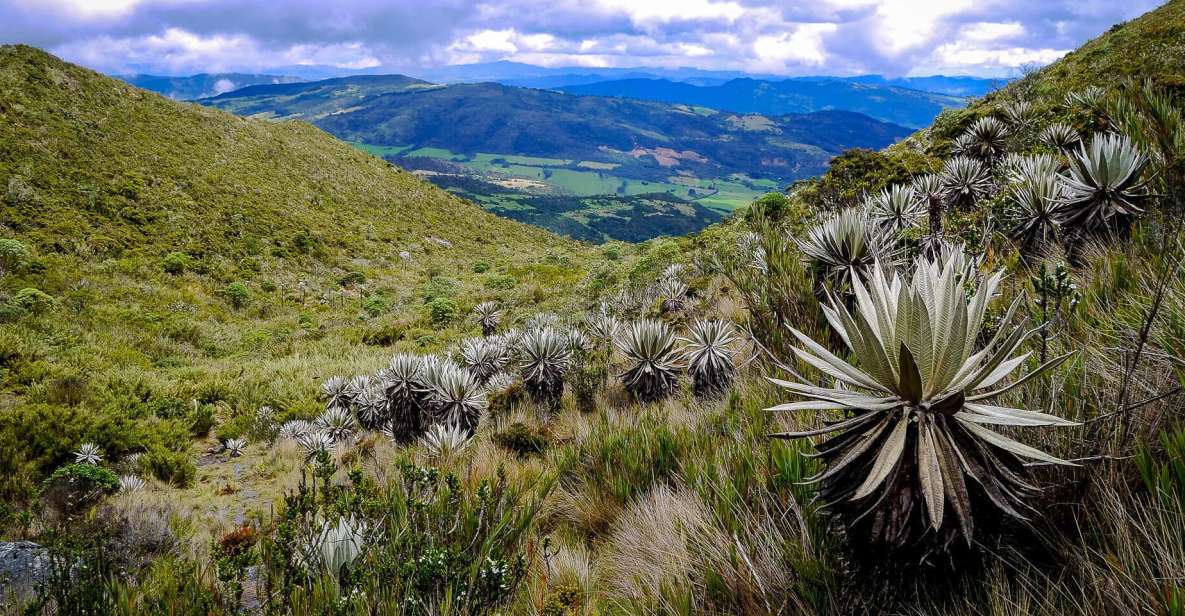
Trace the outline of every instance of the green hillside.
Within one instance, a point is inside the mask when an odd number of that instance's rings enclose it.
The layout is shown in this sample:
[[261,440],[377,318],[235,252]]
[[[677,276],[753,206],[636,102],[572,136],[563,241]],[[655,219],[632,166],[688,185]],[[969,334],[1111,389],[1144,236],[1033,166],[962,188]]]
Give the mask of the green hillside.
[[1177,0],[1171,0],[1160,7],[1138,18],[1114,26],[1106,32],[1086,43],[1060,60],[1011,87],[1022,88],[1033,86],[1037,94],[1056,96],[1091,85],[1104,86],[1125,78],[1151,79],[1165,87],[1180,90],[1185,87],[1185,65],[1182,61],[1185,51],[1182,47],[1185,36],[1185,4]]
[[[142,449],[157,441],[155,422],[184,420],[188,401],[213,388],[222,415],[268,400],[280,407],[303,404],[313,393],[292,370],[324,376],[396,345],[431,349],[471,326],[463,316],[481,299],[496,299],[510,306],[560,306],[576,299],[540,291],[580,283],[588,262],[583,248],[544,231],[492,215],[304,123],[277,123],[245,119],[204,107],[176,102],[66,63],[31,47],[0,47],[0,176],[3,237],[19,240],[32,253],[27,265],[0,278],[4,323],[0,328],[0,389],[1,490],[7,499],[34,484],[44,467],[65,461],[75,437],[97,423],[144,425],[118,447]],[[28,287],[52,297],[53,307],[40,315],[18,308],[12,299]],[[63,440],[49,435],[27,447],[15,445],[51,427]]]

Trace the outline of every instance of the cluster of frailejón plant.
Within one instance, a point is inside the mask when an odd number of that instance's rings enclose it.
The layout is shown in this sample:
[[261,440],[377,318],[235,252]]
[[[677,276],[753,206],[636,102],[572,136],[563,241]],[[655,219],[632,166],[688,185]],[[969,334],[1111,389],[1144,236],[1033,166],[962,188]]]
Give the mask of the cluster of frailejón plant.
[[682,350],[689,375],[692,379],[694,392],[697,396],[710,397],[721,395],[729,390],[737,370],[733,357],[733,348],[739,339],[730,323],[719,320],[699,320],[692,325]]
[[665,398],[673,393],[677,387],[680,357],[676,347],[676,336],[665,322],[646,319],[634,322],[624,328],[615,341],[616,345],[629,362],[629,367],[622,376],[624,387],[641,402],[652,402]]
[[887,232],[896,233],[918,226],[926,214],[926,202],[918,198],[911,186],[899,185],[894,185],[867,199],[866,206],[871,217]]
[[891,241],[892,237],[859,208],[847,208],[824,220],[810,229],[805,239],[796,240],[800,251],[809,258],[823,281],[829,282],[835,289],[848,289],[853,277],[862,276],[875,261],[892,262],[899,252]]
[[1150,197],[1143,174],[1150,160],[1124,135],[1100,134],[1071,154],[1069,174],[1061,177],[1064,187],[1063,195],[1059,199],[1058,213],[1061,224],[1086,234],[1104,233],[1125,229],[1135,217],[1144,212],[1144,204]]
[[975,351],[989,301],[1000,283],[1002,272],[985,278],[970,298],[966,297],[961,263],[954,257],[936,263],[922,258],[909,279],[896,271],[877,267],[866,284],[854,281],[855,308],[833,298],[823,309],[828,321],[850,349],[856,363],[849,363],[796,329],[792,331],[802,346],[794,350],[797,358],[837,383],[821,387],[803,379],[774,381],[803,399],[771,408],[776,412],[843,411],[849,415],[812,431],[778,433],[779,439],[832,435],[815,446],[826,468],[809,481],[819,483],[819,497],[846,520],[850,529],[876,543],[901,548],[929,535],[945,543],[960,535],[970,543],[978,509],[988,506],[1018,520],[1026,519],[1026,499],[1035,488],[1025,480],[1022,458],[1062,464],[1066,462],[998,433],[988,426],[1058,426],[1072,423],[1053,415],[1001,405],[1002,395],[1069,358],[1062,355],[1009,382],[1004,381],[1024,363],[1030,353],[1017,353],[1032,331],[1013,323],[1019,301],[1012,304],[989,343]]

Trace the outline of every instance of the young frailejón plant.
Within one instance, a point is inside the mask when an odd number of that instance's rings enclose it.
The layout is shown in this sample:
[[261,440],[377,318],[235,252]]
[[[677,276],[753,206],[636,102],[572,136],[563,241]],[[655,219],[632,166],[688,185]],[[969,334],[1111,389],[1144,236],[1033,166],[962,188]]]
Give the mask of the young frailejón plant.
[[500,320],[500,311],[497,303],[490,301],[486,301],[478,304],[474,307],[474,314],[477,318],[478,322],[482,329],[483,336],[488,337],[494,335]]
[[425,386],[422,381],[422,360],[415,355],[403,353],[393,356],[387,367],[379,372],[378,377],[385,401],[387,424],[385,428],[396,442],[403,443],[410,442],[422,434],[426,423],[424,415],[425,399]]
[[334,406],[327,409],[317,420],[317,427],[335,442],[339,442],[347,440],[355,433],[357,426],[353,415],[348,408]]
[[503,342],[495,337],[489,338],[470,338],[463,341],[460,346],[460,363],[476,380],[479,384],[483,385],[493,376],[504,369],[511,359],[509,351]]
[[795,349],[796,357],[838,383],[831,388],[800,381],[773,381],[805,399],[770,408],[777,412],[842,410],[852,415],[819,429],[772,435],[788,439],[838,433],[815,446],[826,468],[808,481],[820,483],[819,497],[846,522],[850,532],[876,544],[896,549],[947,545],[960,535],[970,545],[976,518],[987,505],[1022,522],[1030,509],[1025,499],[1037,489],[1025,480],[1022,457],[1061,465],[1067,462],[1000,434],[988,426],[1062,426],[1075,424],[1052,415],[1002,405],[998,398],[1070,357],[1060,356],[1008,383],[1003,383],[1031,354],[1016,352],[1034,332],[1012,323],[1021,298],[1012,303],[991,341],[974,352],[988,303],[1002,279],[1002,271],[984,279],[969,299],[964,289],[959,258],[939,262],[920,259],[910,280],[877,267],[867,286],[856,281],[854,310],[834,298],[823,308],[827,319],[850,348],[856,365],[838,357],[797,329],[791,329],[803,347]]
[[387,407],[386,400],[379,382],[372,378],[367,380],[368,386],[357,394],[353,400],[359,422],[367,429],[379,429],[388,423]]
[[1013,187],[1010,196],[1011,203],[1015,206],[1010,216],[1012,225],[1009,236],[1017,242],[1023,255],[1032,254],[1057,241],[1059,233],[1059,227],[1057,211],[1062,197],[1062,185],[1057,173],[1046,173],[1025,178]]
[[321,388],[321,395],[326,403],[326,408],[339,407],[347,407],[352,403],[350,387],[350,381],[341,376],[332,376],[322,383]]
[[1037,120],[1039,115],[1035,107],[1027,101],[1020,100],[1004,105],[1001,110],[1009,125],[1010,131],[1014,133],[1025,130],[1032,126]]
[[119,479],[120,485],[119,492],[127,494],[144,492],[147,488],[147,484],[145,480],[135,475],[122,475]]
[[[858,208],[848,208],[821,222],[810,229],[805,240],[796,240],[799,248],[812,262],[816,272],[822,279],[828,281],[837,289],[848,289],[854,274],[859,278],[877,261],[888,262],[895,260],[896,252],[888,235]],[[817,291],[823,291],[821,283]]]
[[718,320],[701,320],[693,324],[689,332],[689,338],[683,340],[686,344],[682,350],[689,374],[692,378],[694,394],[699,397],[716,397],[728,391],[736,374],[736,367],[733,357],[733,346],[738,339],[734,329],[729,322]]
[[1072,127],[1066,124],[1060,123],[1055,123],[1046,127],[1040,134],[1040,141],[1044,144],[1063,153],[1069,153],[1080,144],[1081,138],[1077,131]]
[[475,431],[487,406],[486,393],[482,386],[472,374],[464,369],[454,367],[443,372],[434,385],[436,389],[434,396],[436,402],[435,415],[438,423],[444,423],[458,427],[470,434]]
[[641,402],[648,403],[668,397],[675,390],[678,381],[679,355],[676,348],[677,337],[664,322],[650,319],[635,322],[626,327],[615,340],[615,344],[632,365],[621,377],[625,388]]
[[1084,144],[1069,157],[1070,163],[1069,175],[1062,176],[1064,195],[1060,201],[1059,218],[1062,225],[1077,235],[1092,235],[1126,230],[1135,217],[1143,213],[1145,202],[1151,198],[1143,174],[1150,161],[1125,135],[1101,134],[1095,136],[1088,145]]
[[458,425],[435,424],[428,429],[421,440],[421,444],[430,456],[439,459],[443,458],[447,459],[465,450],[471,441],[471,437],[469,433]]
[[524,386],[528,393],[534,400],[545,403],[553,410],[558,409],[563,392],[564,378],[571,366],[572,354],[567,336],[549,326],[527,331],[522,337],[519,350],[521,358],[520,371]]
[[912,188],[904,185],[894,185],[869,198],[865,203],[870,215],[886,232],[896,233],[919,225],[926,213],[926,203],[916,197]]
[[586,322],[586,328],[590,337],[593,339],[596,346],[600,347],[609,345],[618,334],[621,328],[621,324],[619,320],[612,316],[607,314],[599,313],[588,318]]
[[80,445],[79,449],[73,452],[75,456],[75,464],[99,465],[103,461],[102,449],[96,444],[87,442]]
[[983,117],[972,124],[963,135],[958,153],[983,161],[990,165],[1004,155],[1007,150],[1008,127],[1004,122],[992,117]]
[[1062,162],[1053,156],[1046,154],[1025,155],[1009,154],[1005,159],[1004,163],[1009,181],[1015,183],[1023,182],[1042,177],[1059,173],[1062,169]]
[[956,208],[969,209],[990,192],[991,188],[991,178],[988,168],[978,160],[965,156],[954,156],[945,162],[941,175],[941,195],[944,202]]

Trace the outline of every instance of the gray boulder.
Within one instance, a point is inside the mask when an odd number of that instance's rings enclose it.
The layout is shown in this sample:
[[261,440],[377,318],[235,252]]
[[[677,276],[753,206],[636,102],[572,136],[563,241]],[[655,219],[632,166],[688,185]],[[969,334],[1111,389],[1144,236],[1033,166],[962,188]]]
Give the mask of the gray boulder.
[[50,572],[50,560],[48,552],[44,547],[29,541],[18,541],[14,542],[0,542],[0,605],[5,605],[12,601],[20,602],[29,600],[39,584],[46,580]]

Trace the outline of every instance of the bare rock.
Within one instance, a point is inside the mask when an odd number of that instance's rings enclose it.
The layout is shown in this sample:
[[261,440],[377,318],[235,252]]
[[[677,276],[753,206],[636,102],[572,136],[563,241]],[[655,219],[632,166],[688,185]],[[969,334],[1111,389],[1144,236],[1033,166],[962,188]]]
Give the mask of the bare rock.
[[17,602],[27,601],[38,586],[48,578],[50,571],[50,560],[48,552],[44,547],[29,541],[17,541],[15,542],[0,542],[0,605],[14,598]]

